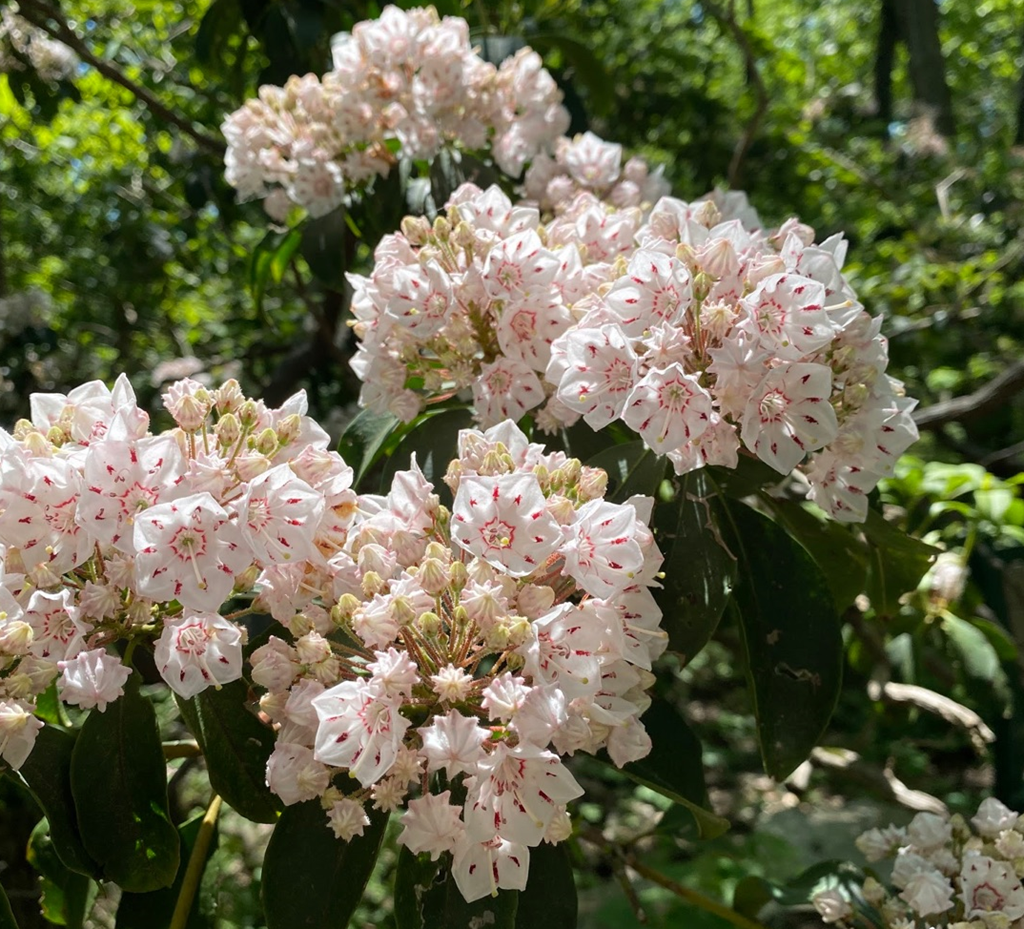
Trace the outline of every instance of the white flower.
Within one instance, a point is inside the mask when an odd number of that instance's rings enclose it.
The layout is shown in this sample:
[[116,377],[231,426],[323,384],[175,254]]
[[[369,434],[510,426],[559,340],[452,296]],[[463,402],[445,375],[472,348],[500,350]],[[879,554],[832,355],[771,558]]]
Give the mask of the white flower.
[[853,915],[853,909],[849,902],[838,889],[833,888],[816,893],[812,898],[811,902],[825,923],[834,923]]
[[18,770],[31,752],[39,730],[43,727],[43,722],[33,715],[31,705],[23,701],[0,698],[0,757],[14,770]]
[[187,611],[180,616],[167,621],[154,648],[154,659],[161,675],[170,688],[187,700],[212,685],[218,687],[240,678],[242,674],[241,632],[238,626],[216,613]]
[[988,913],[1002,913],[1011,921],[1024,917],[1024,889],[1011,866],[983,855],[976,855],[965,859],[960,876],[961,888],[960,899],[964,902],[966,919],[982,918]]
[[935,849],[949,842],[952,835],[952,828],[947,816],[926,812],[919,812],[913,819],[907,829],[907,836],[910,842],[916,849],[926,851]]
[[450,778],[461,772],[475,773],[478,764],[485,756],[483,744],[489,735],[488,731],[479,725],[474,718],[465,717],[456,710],[451,710],[444,716],[435,716],[431,726],[418,729],[423,743],[422,754],[426,758],[428,771],[436,771],[443,767]]
[[919,916],[928,916],[944,912],[952,908],[954,904],[952,897],[954,889],[949,880],[935,869],[917,873],[908,880],[900,895]]
[[1013,829],[1019,818],[1019,814],[1006,806],[996,798],[991,797],[984,800],[980,805],[976,814],[971,821],[979,833],[986,838],[994,838],[1004,830]]
[[453,872],[457,885],[465,900],[470,903],[487,896],[496,894],[499,889],[525,890],[529,869],[529,848],[524,845],[510,841],[497,836],[482,842],[471,838],[467,833],[460,837],[454,851]]
[[108,704],[119,698],[124,692],[123,688],[131,674],[131,669],[123,664],[117,656],[109,654],[104,648],[80,652],[74,659],[57,662],[62,675],[58,680],[58,689],[60,697],[64,702],[78,705],[83,709],[97,708],[99,712],[104,712]]
[[403,829],[396,840],[415,854],[428,852],[433,860],[437,860],[441,853],[453,850],[465,831],[460,815],[461,809],[450,804],[450,790],[437,794],[429,794],[409,801],[407,810],[402,819]]
[[366,826],[369,825],[369,819],[362,804],[355,800],[348,798],[341,798],[332,803],[329,812],[329,826],[337,838],[343,841],[350,841],[353,837],[362,835]]

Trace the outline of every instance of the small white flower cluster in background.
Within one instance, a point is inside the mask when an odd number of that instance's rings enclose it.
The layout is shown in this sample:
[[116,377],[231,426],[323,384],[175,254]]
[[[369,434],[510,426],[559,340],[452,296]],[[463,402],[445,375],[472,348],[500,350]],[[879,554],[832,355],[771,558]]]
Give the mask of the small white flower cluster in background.
[[513,204],[500,190],[461,186],[433,226],[409,216],[400,233],[381,240],[370,277],[352,276],[354,329],[361,342],[352,366],[364,384],[361,403],[411,421],[428,402],[471,388],[476,418],[485,426],[529,413],[544,431],[555,431],[582,418],[596,430],[620,419],[681,474],[708,464],[735,467],[742,450],[761,459],[784,476],[803,464],[815,502],[837,519],[856,522],[866,516],[868,494],[918,435],[901,383],[885,374],[889,356],[880,321],[864,310],[840,271],[847,245],[839,234],[816,246],[813,230],[792,219],[774,232],[765,232],[742,194],[718,195],[690,204],[666,196],[657,203],[645,222],[638,208],[619,209],[582,192],[545,225],[535,207]]
[[5,54],[3,46],[5,39],[16,52],[27,59],[32,67],[43,80],[54,82],[70,78],[78,68],[79,60],[74,51],[61,42],[53,40],[45,33],[18,15],[18,3],[10,3],[0,13],[0,74],[14,70],[22,65],[13,55]]
[[639,716],[648,707],[652,662],[667,647],[659,610],[650,592],[662,559],[648,526],[653,500],[639,496],[619,505],[603,499],[607,476],[559,453],[546,453],[508,420],[485,432],[464,429],[445,479],[455,496],[451,512],[442,506],[418,467],[396,475],[388,496],[355,499],[328,565],[285,565],[268,575],[261,599],[289,629],[293,642],[274,637],[252,653],[252,681],[266,689],[260,707],[278,727],[277,744],[267,767],[268,783],[287,805],[320,797],[336,835],[345,839],[363,833],[367,803],[382,811],[406,807],[400,841],[415,853],[454,854],[453,873],[464,898],[471,901],[505,888],[524,888],[532,845],[563,840],[572,832],[565,804],[583,793],[560,756],[605,749],[618,766],[645,756],[651,745]]
[[888,887],[869,875],[853,897],[835,888],[816,894],[812,901],[825,922],[845,926],[874,926],[889,929],[928,929],[939,924],[955,929],[1008,929],[1024,917],[1024,824],[1018,814],[993,797],[983,801],[970,824],[961,817],[919,812],[908,826],[869,830],[857,839],[857,845],[869,862],[894,859]]
[[334,45],[335,67],[321,79],[312,74],[291,78],[284,87],[262,86],[258,96],[225,119],[222,129],[227,140],[226,178],[244,198],[269,196],[265,205],[270,217],[283,221],[293,203],[305,208],[313,216],[324,215],[343,203],[346,192],[377,175],[386,176],[396,161],[396,143],[405,159],[429,159],[448,143],[471,151],[488,148],[498,168],[515,178],[537,153],[551,148],[570,126],[559,88],[536,52],[524,47],[498,67],[482,59],[470,45],[467,22],[459,17],[439,18],[433,7],[404,10],[388,5],[377,20],[358,22],[347,39]]
[[638,157],[630,158],[623,166],[621,145],[604,141],[590,131],[572,138],[564,137],[556,142],[554,158],[542,151],[534,158],[524,177],[524,194],[544,212],[560,212],[570,205],[579,193],[588,192],[616,207],[622,208],[653,204],[669,193],[669,184],[662,176],[661,169],[651,172],[646,161]]

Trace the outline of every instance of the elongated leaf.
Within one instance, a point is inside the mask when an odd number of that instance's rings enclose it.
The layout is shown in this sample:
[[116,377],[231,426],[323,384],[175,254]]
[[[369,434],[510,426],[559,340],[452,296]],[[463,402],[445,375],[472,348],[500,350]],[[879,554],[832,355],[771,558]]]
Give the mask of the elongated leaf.
[[821,568],[833,593],[837,610],[842,611],[851,605],[866,588],[868,567],[868,550],[866,545],[854,535],[849,526],[815,514],[795,501],[767,498],[765,502],[769,504],[774,515],[803,546]]
[[652,748],[647,757],[628,764],[622,769],[631,779],[647,786],[683,806],[692,813],[700,834],[703,838],[713,838],[728,830],[728,822],[707,809],[708,801],[702,761],[702,748],[699,740],[679,713],[666,701],[656,698],[641,719],[652,740]]
[[40,874],[41,908],[44,917],[50,922],[65,926],[69,929],[83,929],[85,919],[95,898],[97,887],[93,881],[84,875],[68,870],[57,855],[50,835],[48,822],[44,817],[34,829],[29,839],[26,857],[30,865]]
[[48,725],[39,731],[33,750],[21,767],[20,772],[47,819],[55,852],[68,869],[90,877],[100,878],[99,866],[86,851],[79,831],[71,785],[71,760],[76,741],[75,735],[67,730]]
[[240,679],[218,689],[209,688],[189,700],[178,700],[178,705],[187,724],[203,752],[211,785],[218,794],[241,815],[255,822],[271,823],[276,821],[280,803],[266,785],[266,763],[274,747],[275,738],[273,730],[262,724],[254,714],[246,709],[247,687]]
[[808,552],[780,526],[758,512],[740,503],[730,503],[727,542],[740,561],[738,580],[733,597],[742,630],[761,753],[766,772],[780,781],[807,757],[829,722],[839,693],[842,669],[842,644],[839,618],[827,579]]
[[459,432],[473,425],[470,411],[463,409],[445,409],[427,414],[404,435],[385,465],[381,483],[381,491],[386,492],[390,487],[394,474],[409,467],[412,455],[416,455],[417,462],[427,479],[434,484],[435,491],[446,505],[451,505],[450,492],[442,479],[451,460],[456,456]]
[[[416,856],[403,846],[399,856],[395,885],[395,919],[398,929],[477,929],[485,926],[489,929],[515,929],[517,909],[520,895],[517,891],[501,890],[495,897],[489,896],[471,903],[466,902],[459,890],[449,868],[450,855],[431,862],[427,854]],[[531,849],[531,872],[533,852],[537,849]],[[547,922],[536,924],[547,927]]]
[[122,696],[101,713],[93,710],[83,725],[71,757],[71,786],[82,842],[89,855],[99,863],[104,877],[131,892],[145,892],[172,884],[180,862],[178,833],[169,818],[165,765],[153,707],[139,692],[139,673],[133,671]]
[[585,462],[588,467],[601,468],[608,473],[609,481],[606,499],[618,503],[623,503],[630,497],[637,494],[655,497],[666,469],[667,459],[658,456],[641,442],[637,441],[609,447],[595,455]]
[[576,929],[578,913],[578,902],[572,865],[567,845],[563,843],[556,845],[542,843],[531,850],[530,868],[526,889],[520,892],[515,918],[516,929],[534,929],[542,926],[546,929]]
[[355,475],[354,480],[357,485],[376,461],[388,438],[400,424],[400,420],[391,413],[380,414],[364,409],[351,421],[342,436],[337,449],[346,462],[354,469]]
[[727,548],[719,529],[722,513],[716,490],[705,473],[697,471],[686,475],[680,482],[680,488],[674,506],[659,506],[655,514],[659,543],[665,555],[663,588],[652,591],[664,614],[662,624],[669,636],[669,648],[680,654],[684,662],[691,660],[710,640],[724,612],[736,579],[737,565],[735,555]]
[[261,890],[267,929],[345,929],[358,904],[379,852],[388,816],[374,810],[363,835],[346,842],[339,841],[327,826],[326,814],[317,800],[286,807],[274,830],[265,855]]
[[0,888],[0,929],[18,929],[8,898],[1,885]]
[[345,284],[344,275],[355,235],[346,220],[346,211],[344,207],[339,207],[327,215],[306,221],[301,228],[300,253],[315,276],[330,288],[341,289]]
[[937,549],[907,534],[872,510],[862,528],[871,546],[870,554],[867,593],[872,605],[880,616],[895,616],[899,609],[899,599],[901,595],[916,588],[937,554]]
[[[180,866],[174,882],[170,887],[146,893],[123,893],[117,908],[115,929],[148,929],[170,925],[181,889],[192,851],[206,812],[200,812],[177,828],[182,850]],[[200,914],[200,895],[196,892],[186,924],[186,929],[202,929],[211,923]],[[206,856],[207,861],[216,849],[219,836],[216,825]]]
[[543,54],[546,49],[557,48],[571,65],[579,81],[586,89],[595,106],[602,112],[609,110],[614,102],[614,81],[600,60],[587,45],[568,35],[560,33],[550,34],[530,34],[528,43]]
[[263,316],[263,301],[269,282],[280,283],[290,260],[301,242],[302,233],[299,228],[281,232],[274,230],[268,231],[255,248],[250,259],[248,274],[250,288],[257,311]]

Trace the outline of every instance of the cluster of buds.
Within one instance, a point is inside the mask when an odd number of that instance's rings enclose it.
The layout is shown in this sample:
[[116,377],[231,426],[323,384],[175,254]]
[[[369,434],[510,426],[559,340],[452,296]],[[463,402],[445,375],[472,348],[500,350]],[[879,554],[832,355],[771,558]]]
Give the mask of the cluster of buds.
[[681,474],[708,464],[735,467],[741,452],[758,457],[784,476],[803,465],[814,501],[837,519],[856,522],[866,517],[867,495],[918,435],[901,383],[886,375],[887,342],[840,272],[847,245],[840,235],[815,245],[813,230],[793,219],[773,232],[764,231],[743,197],[717,195],[691,204],[663,197],[642,225],[638,208],[616,209],[582,193],[550,223],[541,226],[537,210],[467,185],[454,193],[447,214],[433,226],[411,218],[379,247],[371,277],[353,277],[355,330],[362,341],[353,365],[364,384],[362,403],[411,420],[426,403],[471,386],[476,417],[483,425],[529,413],[549,432],[583,419],[596,430],[620,419]]
[[287,805],[320,797],[331,827],[342,840],[361,834],[368,821],[366,805],[390,811],[406,807],[400,841],[415,853],[452,854],[454,878],[467,901],[526,884],[530,847],[567,838],[571,829],[565,805],[583,792],[560,756],[605,749],[619,766],[648,754],[651,743],[638,717],[648,707],[651,663],[666,647],[660,612],[650,592],[662,559],[647,524],[654,501],[643,497],[619,505],[603,499],[607,475],[532,443],[510,420],[483,433],[467,429],[459,435],[459,454],[444,477],[455,498],[449,512],[417,466],[396,475],[387,497],[359,497],[329,571],[318,565],[280,569],[294,578],[277,577],[260,598],[291,633],[291,642],[274,636],[251,654],[253,683],[266,689],[260,707],[278,728],[277,743],[268,765],[267,782]]
[[[42,80],[54,82],[71,78],[77,70],[80,61],[74,51],[61,42],[51,39],[49,35],[18,15],[19,8],[17,3],[9,3],[0,13],[0,73],[22,69],[26,61]],[[5,50],[5,44],[9,45],[10,52]]]
[[294,203],[316,216],[327,214],[343,202],[347,191],[378,175],[386,176],[396,161],[396,147],[404,159],[429,159],[447,144],[474,151],[488,148],[497,166],[514,178],[539,151],[550,149],[569,127],[569,116],[556,83],[535,52],[525,47],[497,67],[481,58],[470,45],[467,21],[457,17],[440,18],[432,7],[404,11],[389,5],[377,20],[360,22],[334,46],[334,69],[320,79],[311,74],[291,78],[284,87],[262,86],[257,97],[229,116],[221,127],[228,142],[225,177],[245,197],[267,197],[266,210],[273,219],[283,220]]
[[112,391],[96,380],[66,394],[33,394],[30,420],[19,421],[13,435],[0,431],[0,755],[14,769],[29,755],[41,723],[32,715],[36,698],[54,682],[64,703],[101,712],[121,695],[130,671],[113,646],[119,641],[153,645],[159,672],[173,691],[186,698],[241,677],[243,628],[235,623],[248,609],[223,617],[220,609],[233,594],[246,594],[261,577],[279,565],[310,561],[325,564],[354,495],[348,489],[352,473],[336,454],[325,452],[330,438],[306,414],[305,394],[297,394],[276,411],[245,397],[233,380],[213,391],[189,379],[173,384],[163,398],[178,427],[153,436],[127,379],[122,374]]
[[564,137],[556,142],[554,158],[543,151],[534,158],[524,177],[524,194],[545,212],[560,212],[575,200],[579,193],[588,192],[616,207],[622,208],[653,204],[669,193],[669,186],[662,176],[661,169],[652,172],[644,158],[632,157],[623,166],[621,145],[604,141],[590,131],[572,138]]
[[868,831],[858,838],[857,845],[869,862],[894,859],[888,886],[871,875],[860,886],[845,893],[838,888],[818,892],[812,901],[825,922],[845,927],[879,926],[888,929],[924,929],[940,924],[953,929],[1008,929],[1024,916],[1024,820],[999,801],[993,798],[983,801],[969,825],[959,814],[951,817],[932,813],[919,813],[906,828],[892,826]]

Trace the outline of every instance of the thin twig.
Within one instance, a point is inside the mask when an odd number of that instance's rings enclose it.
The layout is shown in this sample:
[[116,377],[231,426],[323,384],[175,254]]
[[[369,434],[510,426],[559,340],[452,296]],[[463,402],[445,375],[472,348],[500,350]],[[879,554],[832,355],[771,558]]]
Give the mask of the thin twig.
[[195,741],[187,740],[168,741],[162,744],[164,759],[169,760],[181,758],[190,758],[202,755],[202,751],[199,745]]
[[170,924],[168,929],[185,929],[195,896],[198,889],[207,860],[207,855],[222,802],[220,796],[215,794],[208,807],[195,840]]
[[96,56],[77,33],[72,30],[58,9],[44,0],[19,0],[19,13],[35,26],[75,51],[81,60],[85,61],[106,77],[129,91],[157,117],[175,126],[195,141],[201,147],[217,155],[223,155],[226,147],[222,141],[197,129],[187,120],[180,116],[159,100],[147,89],[129,78],[110,62]]
[[1018,361],[970,394],[957,397],[937,403],[915,412],[914,420],[919,429],[935,430],[949,422],[975,419],[991,411],[1001,408],[1018,393],[1024,389],[1024,361]]

